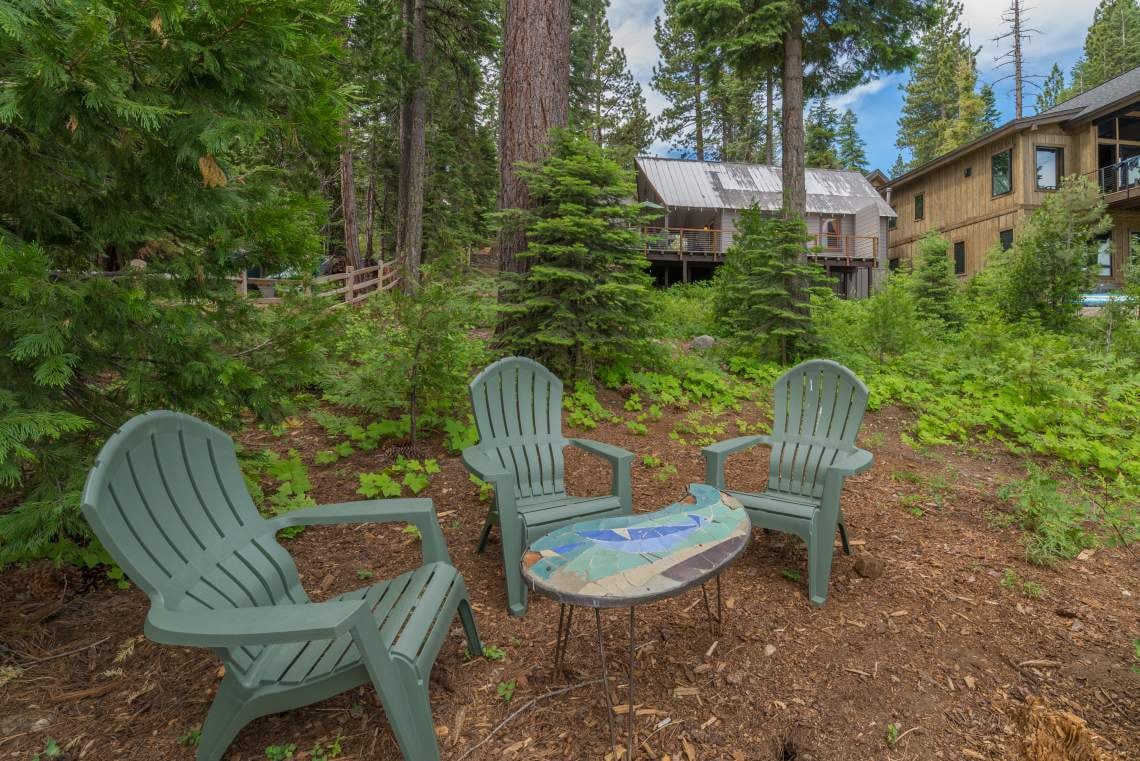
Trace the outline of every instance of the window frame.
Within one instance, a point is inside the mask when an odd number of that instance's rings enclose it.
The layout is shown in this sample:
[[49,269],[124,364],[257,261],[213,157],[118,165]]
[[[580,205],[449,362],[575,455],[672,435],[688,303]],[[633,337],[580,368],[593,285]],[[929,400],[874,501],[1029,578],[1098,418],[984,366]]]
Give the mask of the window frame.
[[914,210],[914,221],[923,221],[925,218],[925,193],[916,193],[913,200]]
[[[957,276],[964,276],[967,272],[967,259],[966,244],[965,239],[953,242],[952,250],[954,261],[954,274]],[[961,254],[961,268],[959,268],[959,251]]]
[[[1101,279],[1110,279],[1114,277],[1114,261],[1115,253],[1114,246],[1115,242],[1113,233],[1111,232],[1096,237],[1095,239],[1097,246],[1095,253],[1094,263],[1097,268],[1096,273],[1097,277]],[[1104,274],[1104,266],[1101,262],[1101,255],[1104,250],[1104,246],[1107,242],[1107,274]]]
[[[1037,191],[1042,192],[1055,192],[1060,189],[1061,183],[1064,176],[1064,148],[1060,146],[1042,145],[1034,144],[1034,186]],[[1040,183],[1040,176],[1037,171],[1038,166],[1037,155],[1039,151],[1046,151],[1054,154],[1056,170],[1055,183],[1054,187],[1043,187]]]
[[[999,245],[1003,251],[1008,251],[1013,247],[1014,241],[1014,228],[1008,228],[999,231]],[[1008,232],[1009,243],[1007,247],[1005,237]]]
[[[990,159],[991,181],[991,198],[997,198],[1011,195],[1014,191],[1013,150],[1012,146],[991,155]],[[995,192],[996,184],[995,186],[996,174],[994,168],[994,163],[997,158],[1004,155],[1008,156],[1008,189],[1001,192]]]
[[[837,251],[842,250],[843,246],[842,220],[838,217],[820,217],[819,224],[819,240],[824,249],[828,251]],[[828,230],[829,224],[834,225],[835,233]],[[835,245],[830,245],[833,238],[835,241]]]

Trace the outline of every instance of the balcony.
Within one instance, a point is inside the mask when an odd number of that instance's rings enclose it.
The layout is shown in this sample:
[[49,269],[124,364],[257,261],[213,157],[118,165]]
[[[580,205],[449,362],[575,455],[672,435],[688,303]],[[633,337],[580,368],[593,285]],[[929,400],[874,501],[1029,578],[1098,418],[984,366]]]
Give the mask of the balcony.
[[[643,229],[643,245],[648,258],[655,261],[723,262],[725,252],[732,244],[733,231],[701,228],[649,227]],[[812,236],[813,240],[809,244],[808,257],[822,264],[837,266],[874,266],[879,237],[827,233]]]
[[1129,158],[1115,164],[1103,167],[1088,175],[1099,187],[1106,203],[1110,206],[1121,208],[1140,206],[1140,156]]

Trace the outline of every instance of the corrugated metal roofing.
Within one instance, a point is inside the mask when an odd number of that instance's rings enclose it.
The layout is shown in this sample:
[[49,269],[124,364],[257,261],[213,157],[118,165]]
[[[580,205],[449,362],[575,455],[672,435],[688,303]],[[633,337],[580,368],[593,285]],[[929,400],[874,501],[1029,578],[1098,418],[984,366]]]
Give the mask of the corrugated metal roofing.
[[1083,93],[1063,102],[1044,112],[1045,115],[1080,109],[1077,113],[1069,119],[1079,119],[1128,97],[1133,96],[1140,92],[1140,67],[1136,67]]
[[[636,160],[639,170],[668,207],[744,209],[756,203],[761,209],[773,211],[782,207],[782,183],[780,167],[757,164],[706,162],[648,157],[641,157]],[[808,168],[806,172],[807,212],[814,214],[853,214],[873,203],[877,206],[880,216],[895,217],[895,213],[863,175],[857,172]]]

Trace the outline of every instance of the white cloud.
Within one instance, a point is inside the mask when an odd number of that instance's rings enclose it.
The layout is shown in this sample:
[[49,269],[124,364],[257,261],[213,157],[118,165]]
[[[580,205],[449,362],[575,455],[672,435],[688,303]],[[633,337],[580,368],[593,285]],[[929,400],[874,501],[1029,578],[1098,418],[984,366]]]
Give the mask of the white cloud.
[[838,111],[842,111],[848,108],[857,108],[864,98],[879,92],[892,83],[892,77],[888,76],[857,86],[846,93],[829,99],[830,105]]
[[661,13],[663,6],[662,0],[615,0],[610,8],[608,16],[615,45],[624,50],[632,73],[647,89],[654,65],[658,62],[660,54],[653,36],[654,28],[654,19]]

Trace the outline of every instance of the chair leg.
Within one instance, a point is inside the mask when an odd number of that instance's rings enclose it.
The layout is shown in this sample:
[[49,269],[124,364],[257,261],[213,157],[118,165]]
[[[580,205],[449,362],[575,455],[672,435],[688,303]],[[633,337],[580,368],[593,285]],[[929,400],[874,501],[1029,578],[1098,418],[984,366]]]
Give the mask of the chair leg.
[[490,515],[485,520],[485,522],[476,549],[476,553],[480,554],[484,552],[487,544],[490,533],[492,529],[493,525]]
[[404,684],[404,711],[401,718],[397,720],[390,712],[389,717],[393,731],[405,761],[439,761],[440,756],[431,709],[426,679],[422,683],[411,674],[405,673],[400,681]]
[[210,708],[203,726],[196,756],[196,761],[220,761],[233,741],[244,726],[259,716],[259,713],[250,710],[248,701],[243,698],[233,686],[232,682],[224,680],[221,685]]
[[851,555],[851,552],[844,520],[842,515],[840,515],[838,523],[838,528],[841,540],[842,547],[844,554]]
[[483,653],[483,647],[477,630],[475,621],[471,607],[468,599],[464,598],[459,602],[458,609],[458,613],[467,638],[469,651],[473,657],[480,657]]
[[522,556],[524,540],[524,526],[519,522],[501,521],[500,526],[504,563],[504,575],[507,589],[508,607],[511,614],[517,617],[524,616],[527,610],[527,592],[520,567]]
[[827,601],[832,561],[834,532],[829,531],[822,531],[819,526],[813,525],[808,543],[808,583],[809,599],[813,605],[822,606]]

